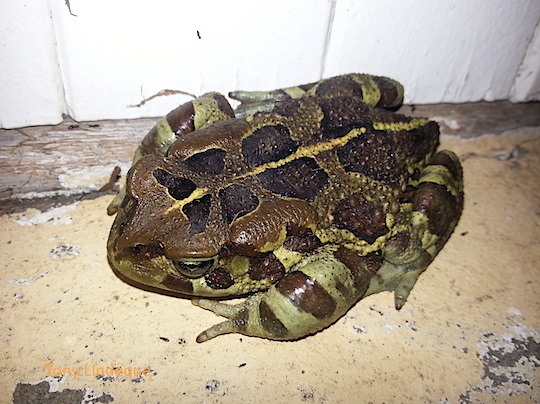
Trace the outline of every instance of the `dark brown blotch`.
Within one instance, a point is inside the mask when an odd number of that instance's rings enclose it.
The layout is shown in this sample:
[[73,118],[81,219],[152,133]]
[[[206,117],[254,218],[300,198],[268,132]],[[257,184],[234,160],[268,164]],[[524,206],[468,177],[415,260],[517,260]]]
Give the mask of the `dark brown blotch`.
[[347,172],[357,172],[365,175],[375,180],[383,182],[392,187],[398,187],[400,182],[400,177],[401,171],[396,159],[394,145],[392,138],[384,132],[380,131],[370,131],[360,136],[353,138],[337,151],[339,160]]
[[265,126],[254,131],[252,135],[246,138],[242,142],[242,153],[250,165],[257,166],[272,162],[278,161],[294,153],[298,148],[298,143],[291,139],[289,131],[284,125],[276,125],[274,126]]
[[[393,139],[397,149],[401,150],[404,155],[410,158],[415,162],[420,161],[426,157],[424,156],[431,154],[438,144],[439,132],[439,127],[437,123],[429,120],[425,125],[407,131],[403,130],[392,134]],[[409,122],[412,118],[397,114],[393,114],[392,121],[403,122]]]
[[321,96],[330,96],[334,97],[339,96],[344,96],[355,97],[361,99],[363,98],[363,93],[361,85],[354,81],[351,77],[345,76],[341,76],[322,81],[319,85],[316,90],[316,95]]
[[253,257],[249,259],[249,267],[248,274],[250,279],[258,281],[263,280],[267,280],[272,283],[274,283],[283,278],[285,271],[283,264],[279,261],[273,253],[271,253],[261,257]]
[[223,149],[213,148],[193,155],[186,159],[184,163],[189,170],[203,176],[208,176],[220,174],[223,171],[225,164],[224,160],[227,153]]
[[370,243],[372,243],[379,237],[387,233],[389,229],[386,225],[386,217],[384,209],[382,205],[366,200],[364,196],[358,192],[341,201],[338,204],[334,218],[334,223],[338,228],[349,230],[357,237]]
[[310,234],[303,236],[289,236],[284,243],[283,246],[286,250],[297,252],[304,253],[312,251],[320,247],[322,244],[318,237]]
[[[177,139],[182,137],[186,134],[195,130],[194,123],[194,117],[195,113],[194,109],[193,102],[188,102],[181,105],[167,114],[165,119]],[[156,124],[144,138],[141,143],[143,148],[147,154],[163,154],[167,152],[164,145],[160,144],[156,144],[155,139],[159,138],[158,132],[159,124]]]
[[[171,129],[175,134],[177,138],[180,137],[186,133],[192,132],[195,128],[194,127],[194,118],[195,113],[194,108],[192,101],[187,103],[183,104],[167,114],[166,119]],[[157,127],[155,127],[156,133],[157,131]],[[158,137],[156,136],[154,139]]]
[[163,245],[160,243],[156,244],[150,245],[137,244],[131,248],[133,257],[138,261],[149,261],[155,258],[164,254]]
[[167,288],[167,289],[191,295],[193,292],[193,286],[191,280],[187,278],[178,276],[173,273],[169,273],[160,283]]
[[223,217],[229,225],[236,219],[243,216],[256,209],[259,203],[259,200],[255,194],[247,187],[235,184],[219,191],[219,195]]
[[153,171],[153,175],[160,185],[164,186],[168,192],[171,197],[177,200],[182,200],[190,196],[193,191],[197,188],[196,184],[192,181],[188,179],[176,176],[160,168]]
[[442,237],[447,236],[450,228],[457,220],[460,214],[461,210],[456,208],[458,201],[445,186],[433,183],[420,183],[413,202],[413,210],[421,212],[429,218],[429,231],[434,234]]
[[217,103],[218,105],[219,110],[228,116],[232,118],[234,118],[235,114],[234,111],[227,100],[223,95],[218,93],[216,93],[212,94],[212,96]]
[[361,297],[367,289],[373,275],[375,275],[382,264],[382,255],[380,251],[376,251],[364,256],[360,256],[353,251],[345,247],[341,246],[338,250],[334,252],[334,256],[348,268],[350,269],[356,291],[357,298]]
[[389,260],[393,259],[390,257],[399,257],[404,255],[410,250],[421,250],[421,240],[411,238],[411,233],[407,231],[403,231],[396,234],[388,240],[386,244],[385,251],[386,255]]
[[184,214],[188,217],[190,224],[189,234],[192,235],[197,234],[203,232],[206,228],[207,223],[210,212],[211,200],[210,195],[205,195],[201,198],[193,201],[185,205],[182,210]]
[[323,112],[324,116],[321,123],[323,139],[333,139],[342,137],[349,133],[354,128],[361,127],[371,121],[371,110],[367,105],[357,99],[349,97],[336,97],[332,98],[325,98],[319,101],[319,105]]
[[[406,189],[398,195],[399,201],[401,203],[412,203],[416,190],[416,188],[411,185],[407,185]],[[416,170],[414,174],[413,172],[413,177],[415,176]]]
[[[372,80],[376,83],[380,93],[380,98],[377,104],[378,107],[385,107],[389,105],[395,105],[398,100],[399,94],[398,89],[392,80],[385,77],[373,76]],[[395,106],[398,107],[398,105]]]
[[446,152],[442,151],[443,152],[439,152],[432,156],[427,165],[440,165],[445,167],[448,171],[451,177],[456,180],[461,178],[463,175],[462,168],[458,161],[456,161],[452,158]]
[[276,285],[276,289],[299,310],[310,313],[315,317],[319,319],[324,319],[330,317],[334,312],[337,306],[333,297],[319,284],[317,280],[306,275],[300,271],[296,271],[289,274],[285,277]]
[[[297,112],[301,104],[300,100],[294,99],[285,99],[283,100],[277,100],[275,106],[272,110],[272,114],[277,114],[284,117],[290,118],[294,116]],[[284,94],[284,97],[291,97],[288,95]]]
[[285,338],[289,333],[287,329],[283,323],[278,319],[273,311],[269,305],[264,301],[262,301],[259,306],[259,311],[260,315],[261,323],[263,327],[268,333],[274,337],[278,338]]
[[215,290],[219,290],[226,289],[230,287],[234,284],[234,280],[231,276],[228,271],[220,267],[209,273],[205,277],[205,281],[207,285],[211,288]]
[[344,284],[341,281],[336,275],[334,278],[334,282],[336,290],[346,299],[350,299],[352,297],[350,296],[353,291],[349,290],[349,288]]
[[283,196],[297,198],[308,201],[312,201],[319,192],[328,186],[329,180],[328,174],[323,170],[319,166],[315,160],[307,157],[303,157],[275,169],[268,169],[262,173],[257,175],[257,178],[263,187],[276,194]]

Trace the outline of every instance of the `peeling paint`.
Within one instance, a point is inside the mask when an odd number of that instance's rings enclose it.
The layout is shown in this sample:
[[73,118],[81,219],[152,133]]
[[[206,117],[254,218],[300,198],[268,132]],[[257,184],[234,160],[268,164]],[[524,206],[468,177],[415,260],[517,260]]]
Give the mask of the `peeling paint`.
[[430,118],[436,121],[440,124],[446,125],[450,130],[456,131],[460,129],[461,125],[458,121],[458,120],[452,117],[446,116],[434,116]]
[[113,395],[105,392],[99,393],[95,393],[92,388],[86,387],[83,389],[65,389],[60,392],[60,386],[64,381],[65,377],[56,377],[48,376],[38,381],[25,383],[23,382],[18,383],[13,394],[12,402],[15,404],[30,403],[82,403],[109,403],[114,401]]
[[72,204],[50,209],[44,212],[32,209],[18,215],[16,219],[13,220],[21,226],[27,226],[40,225],[49,222],[53,222],[54,225],[66,225],[72,223],[72,217],[66,214],[74,210],[78,203],[78,202]]
[[[71,169],[63,174],[58,175],[58,179],[61,186],[67,190],[75,190],[78,192],[86,192],[89,190],[98,190],[107,182],[111,174],[111,165],[103,165],[101,166],[92,166],[79,169]],[[129,166],[122,166],[121,168],[124,173],[128,171]]]
[[501,399],[518,395],[533,402],[540,400],[540,392],[535,384],[538,382],[538,368],[540,368],[540,334],[537,330],[522,323],[523,319],[519,310],[511,307],[508,311],[509,324],[503,324],[509,333],[500,334],[492,332],[485,332],[477,343],[477,351],[476,355],[482,363],[482,370],[481,383],[471,387],[459,397],[461,403],[478,402],[482,395],[488,393],[492,398],[500,397]]

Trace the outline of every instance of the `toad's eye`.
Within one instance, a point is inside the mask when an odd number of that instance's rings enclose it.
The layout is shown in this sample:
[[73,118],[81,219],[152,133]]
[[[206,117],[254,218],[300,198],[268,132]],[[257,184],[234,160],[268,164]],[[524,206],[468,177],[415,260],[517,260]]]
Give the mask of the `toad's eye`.
[[182,275],[191,278],[198,278],[203,276],[209,272],[214,269],[218,261],[218,256],[209,258],[191,259],[186,258],[184,259],[176,259],[172,260],[173,265],[176,271]]

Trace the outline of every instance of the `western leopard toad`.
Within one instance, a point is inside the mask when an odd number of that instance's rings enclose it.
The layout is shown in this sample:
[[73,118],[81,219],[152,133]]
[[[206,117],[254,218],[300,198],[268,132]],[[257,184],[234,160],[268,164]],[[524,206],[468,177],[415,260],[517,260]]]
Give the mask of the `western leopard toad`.
[[[352,73],[305,85],[266,92],[234,92],[229,95],[242,102],[235,112],[221,94],[209,93],[178,107],[157,123],[139,146],[124,189],[109,206],[109,214],[117,214],[108,239],[108,259],[115,270],[135,282],[194,297],[193,303],[228,319],[197,336],[200,343],[222,334],[236,333],[278,340],[293,340],[318,332],[342,317],[359,300],[378,291],[394,291],[396,309],[401,308],[416,281],[448,239],[458,221],[463,205],[462,169],[456,155],[449,151],[437,151],[439,132],[437,123],[425,119],[411,118],[387,110],[401,105],[404,88],[393,79]],[[248,296],[242,303],[233,306],[217,300],[233,296]]]

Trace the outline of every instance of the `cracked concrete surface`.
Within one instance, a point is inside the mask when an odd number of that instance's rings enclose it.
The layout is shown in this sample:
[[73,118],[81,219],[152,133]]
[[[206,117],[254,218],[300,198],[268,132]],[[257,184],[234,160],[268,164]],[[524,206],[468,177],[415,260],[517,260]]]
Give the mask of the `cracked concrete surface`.
[[112,220],[104,211],[112,196],[78,202],[56,211],[29,210],[0,216],[0,246],[4,269],[0,275],[1,359],[0,402],[205,402],[209,403],[264,402],[351,402],[516,403],[540,401],[540,247],[540,130],[534,133],[466,139],[444,136],[441,148],[453,149],[462,160],[465,176],[465,210],[452,238],[419,280],[403,310],[395,311],[390,293],[380,293],[362,300],[343,318],[323,332],[296,342],[275,342],[237,335],[223,336],[202,344],[195,343],[196,334],[220,320],[214,314],[199,309],[186,300],[133,288],[116,277],[106,262],[105,243]]

